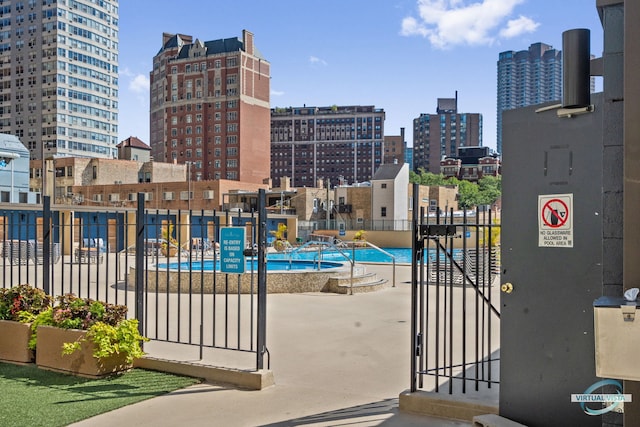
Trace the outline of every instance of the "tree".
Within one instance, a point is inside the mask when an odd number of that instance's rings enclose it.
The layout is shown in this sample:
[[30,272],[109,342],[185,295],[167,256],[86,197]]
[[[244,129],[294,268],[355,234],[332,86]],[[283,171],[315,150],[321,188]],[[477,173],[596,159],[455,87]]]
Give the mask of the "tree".
[[489,176],[481,178],[478,182],[479,193],[478,204],[491,205],[497,201],[501,196],[501,177]]
[[411,183],[416,183],[427,186],[449,186],[453,185],[458,186],[458,204],[461,209],[469,209],[479,205],[490,205],[496,202],[501,196],[501,177],[487,176],[482,178],[476,183],[464,180],[460,180],[454,177],[445,178],[443,174],[434,174],[426,171],[421,167],[418,172],[410,171],[410,175],[409,179]]
[[480,194],[479,190],[478,185],[469,181],[462,180],[458,182],[458,204],[461,209],[470,209],[479,204]]
[[430,172],[426,172],[423,168],[419,168],[419,172],[410,171],[410,179],[409,177],[411,183],[417,183],[421,185],[430,186],[456,185],[455,183],[450,181],[445,178],[443,174],[434,174]]

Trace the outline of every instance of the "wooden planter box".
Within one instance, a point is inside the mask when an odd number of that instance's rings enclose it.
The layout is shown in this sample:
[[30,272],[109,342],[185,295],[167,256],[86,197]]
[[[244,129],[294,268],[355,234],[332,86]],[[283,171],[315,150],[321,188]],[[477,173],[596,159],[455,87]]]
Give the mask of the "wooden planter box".
[[28,349],[28,344],[31,334],[30,324],[26,323],[22,323],[14,321],[0,320],[0,360],[15,363],[29,363],[33,362],[34,356],[33,351]]
[[126,363],[126,357],[122,354],[103,359],[96,359],[93,355],[94,344],[89,341],[83,341],[80,349],[69,355],[62,355],[63,344],[73,342],[86,336],[87,330],[65,329],[48,326],[38,326],[37,333],[36,365],[40,368],[91,378],[98,378],[129,369],[133,366]]

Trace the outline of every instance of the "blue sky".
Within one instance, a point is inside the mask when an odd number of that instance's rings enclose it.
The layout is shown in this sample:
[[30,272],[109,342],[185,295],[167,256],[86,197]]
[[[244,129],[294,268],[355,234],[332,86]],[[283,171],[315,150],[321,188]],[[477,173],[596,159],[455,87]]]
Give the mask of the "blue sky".
[[484,121],[483,144],[496,148],[496,63],[500,51],[526,49],[534,42],[543,42],[562,49],[562,32],[576,28],[591,29],[591,52],[599,58],[602,51],[602,30],[594,0],[309,0],[237,0],[233,1],[207,0],[125,0],[120,2],[120,45],[119,141],[133,135],[149,143],[149,72],[152,68],[152,58],[161,49],[163,32],[187,34],[204,41],[241,36],[243,28],[254,33],[256,46],[271,65],[271,107],[350,105],[373,105],[386,111],[385,135],[399,135],[401,126],[405,128],[406,141],[412,145],[412,120],[422,113],[435,113],[437,98],[453,97],[458,90],[458,112],[481,113]]

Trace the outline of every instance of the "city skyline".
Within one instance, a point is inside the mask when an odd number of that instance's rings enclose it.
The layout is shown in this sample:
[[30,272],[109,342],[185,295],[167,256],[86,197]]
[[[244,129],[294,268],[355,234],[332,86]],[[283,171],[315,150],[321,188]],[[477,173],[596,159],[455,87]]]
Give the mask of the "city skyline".
[[[243,28],[255,34],[255,45],[272,65],[270,103],[272,108],[281,107],[348,105],[373,105],[386,111],[385,135],[399,135],[401,126],[405,128],[406,139],[410,146],[413,141],[412,120],[423,113],[435,113],[438,98],[453,97],[458,90],[460,112],[483,114],[483,144],[496,149],[496,64],[501,51],[527,49],[531,43],[542,42],[561,50],[562,31],[588,27],[591,31],[591,51],[597,58],[602,54],[602,31],[595,4],[579,0],[552,3],[547,0],[481,0],[471,1],[399,0],[392,2],[349,1],[328,0],[321,5],[284,0],[276,3],[245,0],[233,4],[213,2],[194,1],[191,8],[169,9],[166,2],[143,1],[120,3],[120,105],[119,141],[133,135],[149,143],[149,77],[153,57],[162,47],[162,32],[185,33],[201,40],[241,37]],[[596,91],[602,90],[597,79]]]

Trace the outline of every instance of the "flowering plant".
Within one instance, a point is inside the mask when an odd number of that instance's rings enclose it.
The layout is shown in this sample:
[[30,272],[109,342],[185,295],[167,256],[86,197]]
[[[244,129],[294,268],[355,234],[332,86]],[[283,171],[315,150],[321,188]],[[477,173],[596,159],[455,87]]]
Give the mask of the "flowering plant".
[[178,243],[177,238],[173,237],[174,233],[174,227],[173,223],[169,222],[167,226],[161,228],[161,238],[164,240],[161,244],[161,248],[164,255],[174,255],[177,251]]
[[42,289],[35,288],[27,284],[23,284],[8,288],[4,288],[0,289],[0,320],[4,320],[19,321],[25,323],[29,323],[41,312],[49,308],[51,304],[51,297],[46,294]]
[[66,294],[57,297],[54,305],[36,316],[31,326],[32,332],[29,348],[36,349],[37,345],[37,337],[36,333],[38,326],[51,326],[66,329],[79,329],[88,331],[86,337],[72,343],[65,343],[63,347],[63,354],[69,354],[79,349],[81,342],[87,339],[95,343],[94,357],[101,358],[112,354],[125,353],[128,362],[143,355],[141,343],[149,340],[138,333],[138,322],[134,319],[126,319],[127,307],[75,296],[74,294]]
[[354,235],[353,239],[356,240],[366,240],[366,234],[365,230],[358,230]]

